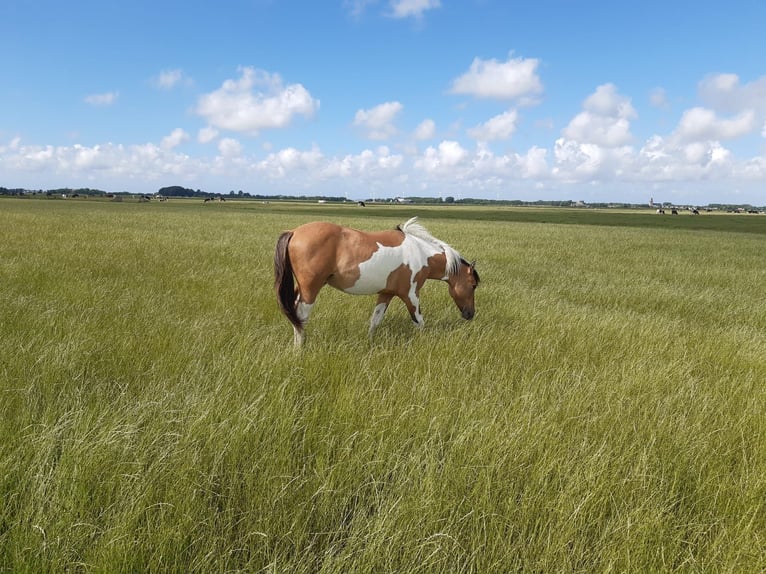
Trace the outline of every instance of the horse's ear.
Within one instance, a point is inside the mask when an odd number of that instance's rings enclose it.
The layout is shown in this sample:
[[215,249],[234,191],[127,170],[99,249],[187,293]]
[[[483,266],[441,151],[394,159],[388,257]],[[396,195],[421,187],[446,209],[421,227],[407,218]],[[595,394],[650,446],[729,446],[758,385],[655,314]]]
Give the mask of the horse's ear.
[[470,262],[469,265],[472,270],[475,269],[476,264],[476,260],[474,260]]

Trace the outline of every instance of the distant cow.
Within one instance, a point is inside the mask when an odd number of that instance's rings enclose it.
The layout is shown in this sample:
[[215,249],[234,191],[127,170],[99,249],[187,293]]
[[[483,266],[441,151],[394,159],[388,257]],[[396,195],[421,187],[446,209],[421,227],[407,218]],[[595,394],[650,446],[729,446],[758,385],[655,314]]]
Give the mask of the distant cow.
[[692,212],[693,215],[699,215],[699,210],[697,209],[693,209]]
[[657,214],[665,214],[665,213],[664,209],[658,208],[656,211]]
[[678,215],[678,213],[677,209],[672,209],[671,212],[672,215]]

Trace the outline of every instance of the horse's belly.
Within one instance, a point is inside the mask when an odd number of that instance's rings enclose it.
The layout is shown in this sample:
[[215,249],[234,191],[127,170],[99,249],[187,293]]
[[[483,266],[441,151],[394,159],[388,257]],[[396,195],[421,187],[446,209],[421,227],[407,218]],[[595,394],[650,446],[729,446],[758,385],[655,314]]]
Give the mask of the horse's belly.
[[386,288],[388,275],[384,277],[376,276],[361,276],[352,286],[341,289],[346,293],[360,295],[368,295],[377,293]]

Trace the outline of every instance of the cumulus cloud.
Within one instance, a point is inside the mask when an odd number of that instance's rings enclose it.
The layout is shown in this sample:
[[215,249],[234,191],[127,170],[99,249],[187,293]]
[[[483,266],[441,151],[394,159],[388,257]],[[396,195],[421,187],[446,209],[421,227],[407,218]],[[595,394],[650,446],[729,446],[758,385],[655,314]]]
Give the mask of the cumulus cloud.
[[738,75],[734,74],[718,74],[706,77],[698,84],[698,91],[703,101],[717,111],[733,114],[738,114],[748,110],[753,110],[762,117],[766,116],[766,75],[751,82],[742,84]]
[[109,143],[104,145],[85,146],[77,144],[72,146],[50,146],[20,145],[13,153],[0,157],[0,165],[4,171],[27,172],[35,173],[35,179],[46,174],[55,178],[63,176],[90,179],[95,178],[136,179],[142,182],[155,180],[161,176],[182,174],[189,175],[199,172],[198,161],[151,143],[127,146]]
[[176,128],[167,136],[162,139],[161,144],[162,149],[172,149],[176,147],[189,139],[189,135],[181,128]]
[[[665,138],[655,135],[649,139],[639,151],[635,161],[634,178],[643,181],[672,181],[709,179],[713,177],[733,177],[738,170],[731,152],[717,141],[704,141],[682,142],[676,137]],[[759,171],[762,178],[765,172]]]
[[439,8],[441,4],[440,0],[390,0],[391,17],[400,18],[414,17],[419,18],[428,10]]
[[548,175],[549,171],[547,160],[548,149],[532,146],[524,156],[519,156],[519,163],[522,172],[522,176],[528,179],[539,178],[544,178]]
[[732,118],[726,119],[719,118],[713,110],[700,107],[696,107],[685,111],[682,116],[676,131],[677,137],[684,141],[733,139],[744,135],[757,129],[756,113],[752,110],[747,110]]
[[257,169],[271,177],[279,179],[283,178],[297,171],[302,171],[316,168],[324,156],[316,146],[307,151],[301,151],[293,147],[289,147],[276,152],[270,153],[265,159],[257,163]]
[[403,156],[391,153],[390,149],[386,146],[381,146],[375,150],[366,149],[358,154],[349,154],[339,158],[333,158],[328,161],[321,173],[323,178],[347,178],[351,177],[367,179],[374,177],[386,177],[400,168],[403,162]]
[[425,140],[433,138],[435,134],[435,122],[430,119],[426,119],[419,124],[415,130],[413,134],[414,138],[418,140]]
[[182,83],[188,84],[191,83],[190,79],[186,77],[180,69],[175,69],[171,70],[167,70],[161,71],[154,81],[159,89],[169,90]]
[[596,91],[585,99],[583,106],[583,111],[576,115],[562,132],[564,139],[607,147],[616,147],[628,144],[632,139],[630,128],[630,120],[637,116],[629,98],[621,95],[613,84],[605,84],[597,87]]
[[199,130],[197,138],[197,141],[204,144],[212,141],[218,137],[219,133],[220,132],[216,129],[209,126]]
[[369,139],[376,140],[382,140],[390,138],[398,132],[393,122],[404,107],[400,102],[395,101],[384,103],[367,110],[360,109],[356,112],[353,125],[363,129]]
[[475,139],[481,141],[504,140],[510,138],[517,129],[518,113],[516,110],[510,110],[492,118],[483,124],[468,130],[469,135]]
[[95,106],[109,106],[115,103],[118,97],[118,92],[105,92],[107,93],[93,94],[89,95],[84,98],[84,101],[89,104]]
[[537,73],[539,59],[509,58],[504,63],[495,59],[483,60],[475,57],[468,71],[453,81],[450,93],[470,95],[479,98],[485,98],[503,100],[519,99],[523,101],[531,101],[543,91],[542,84]]
[[287,127],[296,115],[311,117],[319,107],[319,100],[314,99],[302,84],[285,85],[279,75],[257,70],[248,67],[241,69],[241,77],[236,80],[226,80],[220,88],[199,98],[196,113],[206,119],[212,128],[256,134],[262,129]]
[[429,146],[425,151],[423,155],[415,161],[415,167],[431,173],[448,170],[457,166],[468,157],[468,151],[459,144],[459,142],[451,140],[444,140],[437,147]]
[[242,149],[241,143],[237,140],[232,138],[223,138],[218,144],[218,149],[221,156],[228,157],[236,157],[241,155]]

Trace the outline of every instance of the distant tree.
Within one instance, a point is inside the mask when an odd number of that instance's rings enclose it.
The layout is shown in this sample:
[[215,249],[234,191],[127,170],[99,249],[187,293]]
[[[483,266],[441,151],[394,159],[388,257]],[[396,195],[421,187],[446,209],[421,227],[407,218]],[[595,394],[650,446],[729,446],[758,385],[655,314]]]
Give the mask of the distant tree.
[[198,189],[196,191],[192,189],[179,186],[170,186],[161,188],[157,191],[159,195],[167,197],[206,197],[208,194]]

